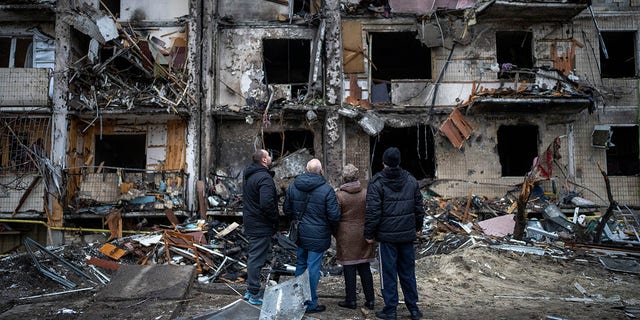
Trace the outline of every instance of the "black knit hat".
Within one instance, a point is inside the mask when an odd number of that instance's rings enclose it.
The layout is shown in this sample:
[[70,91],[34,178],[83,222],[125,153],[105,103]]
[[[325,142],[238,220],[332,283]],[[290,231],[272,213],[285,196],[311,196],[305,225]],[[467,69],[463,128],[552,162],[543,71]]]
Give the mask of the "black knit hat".
[[399,165],[401,157],[399,149],[395,147],[391,147],[387,149],[386,149],[384,153],[383,154],[383,163],[390,167],[395,167]]

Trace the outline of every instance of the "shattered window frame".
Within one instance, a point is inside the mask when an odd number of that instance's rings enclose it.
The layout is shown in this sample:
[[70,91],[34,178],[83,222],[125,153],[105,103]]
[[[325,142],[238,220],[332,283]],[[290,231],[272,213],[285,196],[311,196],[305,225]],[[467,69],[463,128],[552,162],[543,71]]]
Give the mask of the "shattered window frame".
[[[34,41],[33,36],[23,35],[0,35],[0,68],[32,68],[33,64],[33,59]],[[16,54],[21,53],[24,51],[24,56],[17,60]],[[7,41],[3,41],[4,39],[8,39],[8,48],[3,48],[3,47]]]
[[602,31],[601,33],[607,53],[608,59],[604,55],[602,46],[599,51],[600,73],[602,78],[638,78],[637,51],[638,32],[634,30],[616,30],[614,31]]
[[606,156],[607,174],[610,176],[638,176],[640,173],[640,161],[639,157],[640,141],[640,126],[636,124],[623,125],[617,124],[610,126],[611,136],[611,142],[606,150]]

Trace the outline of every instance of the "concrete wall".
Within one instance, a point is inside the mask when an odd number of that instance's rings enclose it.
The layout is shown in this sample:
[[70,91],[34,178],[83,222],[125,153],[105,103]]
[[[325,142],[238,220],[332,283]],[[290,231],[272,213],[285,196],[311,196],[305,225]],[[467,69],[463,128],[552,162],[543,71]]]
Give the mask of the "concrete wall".
[[179,17],[186,16],[189,14],[189,0],[122,0],[120,6],[120,20],[125,21],[131,20],[134,17],[143,18],[143,20],[157,21],[166,20],[174,20]]
[[256,22],[260,21],[264,22],[277,20],[279,15],[283,15],[288,17],[289,11],[289,6],[270,1],[258,0],[220,0],[218,3],[218,12],[221,17],[229,18],[236,22]]

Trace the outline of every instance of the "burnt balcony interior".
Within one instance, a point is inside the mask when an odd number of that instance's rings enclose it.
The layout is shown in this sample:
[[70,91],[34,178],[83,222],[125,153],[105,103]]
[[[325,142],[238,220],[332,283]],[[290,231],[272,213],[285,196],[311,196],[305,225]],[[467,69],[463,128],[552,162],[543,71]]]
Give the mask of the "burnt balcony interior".
[[409,172],[418,180],[425,179],[430,179],[435,177],[434,139],[432,129],[430,126],[420,124],[413,126],[400,128],[386,127],[382,130],[378,136],[370,137],[370,144],[371,174],[375,174],[383,169],[382,156],[385,150],[390,147],[397,147],[401,153],[401,167]]
[[138,135],[119,134],[117,135],[100,135],[96,136],[95,147],[95,163],[110,167],[117,167],[137,169],[145,169],[146,159],[145,149],[146,145],[146,135]]
[[530,171],[533,159],[538,155],[538,127],[534,125],[503,125],[498,128],[497,136],[498,140],[497,149],[501,167],[501,174],[503,177],[518,176],[524,176]]
[[[182,22],[174,27],[158,27],[138,26],[134,24],[117,24],[112,20],[112,27],[117,34],[115,38],[108,40],[94,30],[106,30],[107,26],[89,28],[88,23],[77,16],[67,17],[72,26],[71,32],[70,85],[69,90],[72,96],[69,100],[69,110],[90,111],[100,108],[108,108],[113,109],[124,108],[128,111],[137,108],[165,108],[169,112],[178,113],[185,112],[186,106],[195,101],[194,95],[186,89],[188,76],[186,23]],[[108,1],[101,5],[102,11],[93,10],[85,6],[81,9],[92,16],[110,19],[119,15],[115,9],[120,7],[120,1]]]
[[371,78],[371,97],[370,99],[372,103],[389,103],[391,100],[390,94],[391,90],[391,80],[405,79],[418,80],[428,80],[432,78],[431,73],[431,51],[428,47],[423,45],[417,38],[417,32],[369,32],[370,61],[369,65]]
[[263,137],[264,141],[264,148],[270,152],[273,161],[276,161],[283,157],[284,157],[301,149],[307,149],[311,155],[314,155],[314,148],[313,133],[308,130],[286,130],[279,132],[265,132]]
[[601,46],[600,51],[600,60],[601,76],[604,78],[632,78],[637,75],[636,58],[636,31],[601,31],[606,50],[606,55]]
[[531,72],[521,72],[524,71],[531,71],[534,65],[534,55],[532,49],[532,42],[533,36],[531,32],[519,31],[498,31],[496,34],[496,54],[497,62],[500,68],[498,75],[498,79],[513,79],[517,71],[519,79],[526,79],[530,80],[535,78],[535,74]]
[[611,176],[637,176],[640,172],[639,147],[639,128],[636,124],[629,126],[611,126],[611,140],[606,151],[607,174]]

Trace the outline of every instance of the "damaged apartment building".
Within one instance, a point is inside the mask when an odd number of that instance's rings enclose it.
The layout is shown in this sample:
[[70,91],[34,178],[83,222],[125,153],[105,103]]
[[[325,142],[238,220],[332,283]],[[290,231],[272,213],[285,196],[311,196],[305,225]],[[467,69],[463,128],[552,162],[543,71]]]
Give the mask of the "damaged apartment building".
[[[535,163],[546,170],[540,183],[546,194],[576,192],[606,207],[606,190],[598,165],[606,169],[615,200],[631,206],[640,206],[639,163],[639,2],[488,0],[417,1],[401,0],[285,0],[77,1],[13,0],[0,4],[0,119],[0,208],[3,226],[19,234],[38,233],[41,240],[62,241],[64,232],[84,227],[101,228],[111,219],[123,220],[125,229],[133,230],[153,218],[240,215],[242,172],[256,147],[272,152],[280,193],[312,156],[321,159],[328,182],[337,187],[344,164],[355,163],[365,181],[382,169],[381,154],[390,145],[401,149],[403,166],[434,193],[447,197],[478,195],[497,198],[518,187]],[[47,240],[46,227],[59,233]]]

